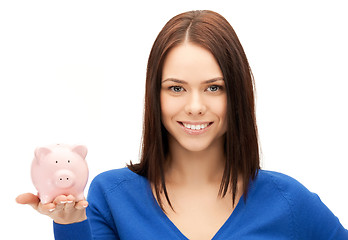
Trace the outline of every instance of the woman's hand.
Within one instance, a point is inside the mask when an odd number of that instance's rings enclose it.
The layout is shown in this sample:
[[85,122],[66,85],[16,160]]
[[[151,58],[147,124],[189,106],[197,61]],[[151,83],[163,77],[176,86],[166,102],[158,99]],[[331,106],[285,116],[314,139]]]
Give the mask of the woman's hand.
[[66,196],[62,195],[56,197],[52,203],[42,204],[37,196],[33,194],[29,193],[19,195],[16,199],[16,202],[20,204],[27,204],[31,206],[40,213],[48,216],[52,218],[56,223],[61,224],[68,224],[75,223],[83,221],[87,219],[85,208],[88,206],[88,202],[84,200],[75,203],[75,198],[71,195]]

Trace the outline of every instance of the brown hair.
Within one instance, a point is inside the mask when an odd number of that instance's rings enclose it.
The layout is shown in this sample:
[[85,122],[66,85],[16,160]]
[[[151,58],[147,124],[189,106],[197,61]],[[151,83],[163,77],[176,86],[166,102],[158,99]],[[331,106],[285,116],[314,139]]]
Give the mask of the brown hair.
[[163,190],[168,203],[172,208],[166,189],[164,171],[164,165],[168,151],[167,131],[161,122],[160,94],[163,62],[170,49],[186,41],[197,44],[209,50],[215,57],[222,71],[227,93],[227,129],[225,143],[225,153],[226,157],[225,168],[218,195],[224,197],[232,185],[233,205],[235,201],[238,176],[242,176],[244,200],[246,201],[250,181],[255,178],[260,168],[259,163],[259,146],[254,104],[254,79],[247,58],[236,34],[231,26],[225,18],[216,12],[205,10],[203,11],[191,11],[180,14],[170,19],[157,36],[150,53],[147,68],[142,149],[140,163],[127,165],[130,170],[147,178],[154,186],[156,197],[161,208],[164,209],[160,194]]

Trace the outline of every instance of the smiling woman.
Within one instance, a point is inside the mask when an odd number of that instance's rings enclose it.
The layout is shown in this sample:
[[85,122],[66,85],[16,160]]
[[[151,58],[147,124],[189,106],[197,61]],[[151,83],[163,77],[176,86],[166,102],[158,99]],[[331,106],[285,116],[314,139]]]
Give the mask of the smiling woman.
[[54,218],[55,239],[115,239],[135,240],[140,239],[224,240],[229,239],[263,240],[274,239],[323,239],[339,240],[348,239],[348,232],[341,224],[338,219],[324,204],[317,195],[311,192],[296,180],[284,174],[260,169],[258,133],[256,124],[254,94],[254,80],[244,51],[235,32],[226,19],[217,13],[210,11],[191,11],[177,15],[168,22],[159,33],[150,52],[147,69],[141,162],[137,164],[130,163],[127,168],[112,170],[100,174],[91,183],[88,196],[88,209],[85,200],[75,204],[73,196],[59,196],[51,203],[43,206],[35,195],[23,195],[18,198],[17,202],[30,204],[40,212]]
[[[219,194],[224,197],[230,188],[232,192],[232,201],[234,205],[237,195],[237,180],[241,177],[242,191],[246,200],[249,181],[255,177],[259,166],[259,151],[254,103],[253,80],[247,58],[235,32],[228,22],[219,14],[209,11],[193,11],[177,15],[165,25],[155,41],[149,57],[148,66],[145,99],[144,133],[141,164],[129,166],[133,171],[149,178],[153,184],[159,205],[163,208],[162,202],[163,196],[171,207],[166,187],[166,168],[170,161],[169,153],[176,152],[170,150],[171,142],[176,142],[174,135],[181,126],[177,122],[184,122],[191,125],[210,123],[208,133],[201,136],[209,134],[204,142],[193,139],[185,145],[187,149],[203,150],[208,146],[219,142],[220,148],[218,160],[213,162],[222,164],[222,172],[219,172],[220,180]],[[182,107],[181,115],[169,121],[168,116]],[[199,133],[194,131],[188,129],[187,133]],[[219,91],[210,91],[218,87]],[[165,196],[159,195],[162,190]]]

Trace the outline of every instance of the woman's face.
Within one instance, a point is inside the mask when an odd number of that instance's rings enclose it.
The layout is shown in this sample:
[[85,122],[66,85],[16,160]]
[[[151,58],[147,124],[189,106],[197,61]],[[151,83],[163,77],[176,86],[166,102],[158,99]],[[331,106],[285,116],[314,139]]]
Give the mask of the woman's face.
[[186,42],[170,50],[165,59],[162,71],[161,100],[162,123],[169,133],[169,143],[177,143],[182,147],[190,151],[202,151],[212,146],[217,142],[223,142],[216,140],[221,140],[227,129],[226,120],[226,112],[227,100],[224,80],[220,67],[211,52],[197,45]]

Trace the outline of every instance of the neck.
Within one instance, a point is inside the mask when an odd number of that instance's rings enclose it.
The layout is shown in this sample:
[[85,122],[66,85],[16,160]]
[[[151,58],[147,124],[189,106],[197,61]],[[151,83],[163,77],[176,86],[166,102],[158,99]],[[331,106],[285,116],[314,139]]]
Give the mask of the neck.
[[225,139],[221,138],[206,149],[199,151],[190,151],[182,147],[179,143],[172,139],[169,139],[169,149],[168,162],[166,174],[166,180],[169,184],[194,186],[210,184],[220,184],[225,166],[225,158],[223,146],[224,140]]

